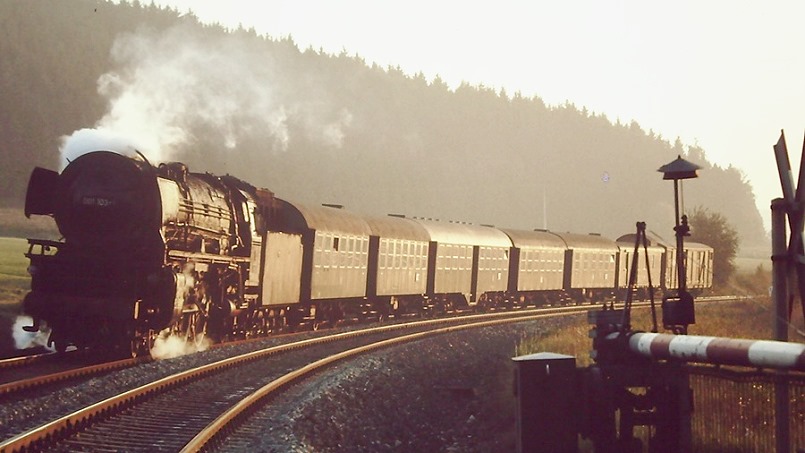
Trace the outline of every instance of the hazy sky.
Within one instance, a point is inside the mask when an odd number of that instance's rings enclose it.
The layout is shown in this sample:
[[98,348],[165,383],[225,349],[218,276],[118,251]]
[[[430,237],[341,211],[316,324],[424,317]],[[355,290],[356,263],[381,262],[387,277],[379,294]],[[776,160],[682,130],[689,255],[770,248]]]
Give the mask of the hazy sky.
[[[678,136],[685,145],[701,145],[711,163],[739,168],[752,185],[767,228],[770,200],[782,195],[772,148],[784,128],[796,178],[805,131],[805,40],[805,1],[678,0],[671,2],[582,0],[578,1],[506,0],[487,1],[273,0],[155,0],[158,4],[175,6],[181,13],[190,10],[203,22],[217,22],[228,27],[254,27],[258,33],[276,37],[291,36],[301,49],[310,47],[332,53],[347,52],[383,66],[400,66],[407,74],[423,73],[429,80],[438,75],[453,89],[463,81],[530,96],[537,95],[550,105],[568,102],[622,122],[637,121],[645,130],[652,129],[673,143]],[[685,190],[696,190],[695,183],[689,183]]]

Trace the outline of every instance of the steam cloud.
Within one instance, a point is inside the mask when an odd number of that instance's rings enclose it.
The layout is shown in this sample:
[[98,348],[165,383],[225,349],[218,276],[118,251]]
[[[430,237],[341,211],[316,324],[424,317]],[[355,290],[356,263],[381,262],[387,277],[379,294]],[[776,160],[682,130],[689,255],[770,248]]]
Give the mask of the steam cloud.
[[186,341],[184,336],[162,333],[156,339],[150,353],[151,357],[157,360],[168,359],[207,350],[212,342],[201,334],[196,337],[194,342],[193,340]]
[[[12,335],[14,339],[16,349],[25,349],[38,346],[47,347],[47,341],[50,335],[50,329],[42,327],[38,332],[27,332],[23,330],[23,327],[32,325],[32,318],[28,316],[17,316],[17,317],[12,328]],[[47,348],[52,350],[52,348]]]
[[151,160],[158,162],[176,159],[180,152],[195,144],[201,134],[208,140],[212,134],[223,149],[234,149],[246,137],[257,139],[276,153],[289,150],[292,123],[310,139],[327,147],[339,148],[353,119],[350,111],[329,106],[323,95],[302,85],[317,85],[312,80],[300,81],[282,73],[265,44],[253,37],[243,37],[237,34],[202,33],[195,25],[181,24],[160,32],[144,29],[118,37],[110,53],[116,69],[100,76],[97,91],[109,101],[108,111],[92,129],[83,129],[63,138],[62,155],[71,160],[100,142],[111,143],[104,148],[128,153],[135,147]]

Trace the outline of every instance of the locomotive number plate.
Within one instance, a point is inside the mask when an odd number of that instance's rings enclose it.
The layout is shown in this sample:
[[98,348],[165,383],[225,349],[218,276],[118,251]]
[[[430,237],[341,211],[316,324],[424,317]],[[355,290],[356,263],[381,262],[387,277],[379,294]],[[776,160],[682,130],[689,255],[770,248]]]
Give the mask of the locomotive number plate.
[[86,196],[82,198],[82,204],[86,206],[92,206],[105,207],[113,205],[114,201],[110,199],[102,197],[94,197]]

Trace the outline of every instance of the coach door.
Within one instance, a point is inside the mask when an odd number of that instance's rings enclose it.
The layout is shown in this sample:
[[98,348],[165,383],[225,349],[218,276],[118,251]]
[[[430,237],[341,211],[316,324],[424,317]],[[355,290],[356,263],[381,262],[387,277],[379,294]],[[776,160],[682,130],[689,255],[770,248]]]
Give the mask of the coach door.
[[300,302],[300,294],[303,252],[301,235],[273,232],[269,232],[266,237],[262,281],[262,305],[285,305]]

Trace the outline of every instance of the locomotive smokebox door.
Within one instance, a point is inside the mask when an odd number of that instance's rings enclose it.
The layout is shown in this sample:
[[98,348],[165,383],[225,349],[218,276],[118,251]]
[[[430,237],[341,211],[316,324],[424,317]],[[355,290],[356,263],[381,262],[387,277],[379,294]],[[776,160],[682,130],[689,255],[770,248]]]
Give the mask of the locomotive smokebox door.
[[49,215],[53,213],[53,201],[55,197],[58,183],[59,175],[57,172],[39,167],[35,167],[30,177],[27,190],[25,204],[25,214],[28,219],[32,215]]

